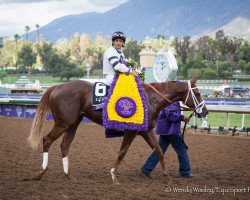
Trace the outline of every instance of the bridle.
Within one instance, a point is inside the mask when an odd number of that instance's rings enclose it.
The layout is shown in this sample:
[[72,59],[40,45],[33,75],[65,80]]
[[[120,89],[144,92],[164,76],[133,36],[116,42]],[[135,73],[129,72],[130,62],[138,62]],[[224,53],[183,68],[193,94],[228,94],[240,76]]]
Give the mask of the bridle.
[[202,113],[202,110],[205,105],[205,100],[204,102],[203,97],[200,103],[199,101],[198,101],[193,91],[193,90],[198,89],[197,85],[196,87],[192,87],[191,85],[191,81],[188,81],[188,93],[186,97],[186,99],[184,103],[186,106],[186,103],[188,99],[189,95],[191,95],[193,102],[195,106],[194,111],[195,113],[200,114]]

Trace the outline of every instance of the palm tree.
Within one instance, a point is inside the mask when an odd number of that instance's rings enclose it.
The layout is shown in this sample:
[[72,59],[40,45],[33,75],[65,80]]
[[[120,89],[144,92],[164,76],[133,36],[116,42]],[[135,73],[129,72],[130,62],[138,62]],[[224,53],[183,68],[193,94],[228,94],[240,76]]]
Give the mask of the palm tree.
[[0,36],[0,48],[4,47],[3,46],[3,37]]
[[37,42],[40,43],[40,38],[39,31],[40,25],[38,24],[36,24],[37,34]]
[[165,36],[160,34],[157,34],[157,39],[160,40],[160,38],[164,40],[165,40]]
[[[17,34],[14,35],[14,36],[16,48],[16,55],[19,55],[18,54],[18,39],[20,39],[20,36]],[[17,60],[14,64],[17,69]],[[17,56],[17,57],[18,57],[19,56]]]
[[30,31],[30,27],[29,26],[25,26],[26,35],[26,39],[28,42],[28,32]]
[[14,35],[14,36],[16,47],[16,52],[18,52],[18,39],[20,39],[20,36],[17,34]]

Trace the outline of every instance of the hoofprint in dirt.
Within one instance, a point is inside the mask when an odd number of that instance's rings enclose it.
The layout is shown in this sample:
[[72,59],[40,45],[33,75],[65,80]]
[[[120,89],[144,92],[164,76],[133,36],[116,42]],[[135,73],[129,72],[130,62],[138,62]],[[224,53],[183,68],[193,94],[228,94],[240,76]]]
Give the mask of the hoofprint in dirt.
[[[148,156],[152,151],[139,135],[133,143],[119,169],[118,174],[121,185],[114,185],[111,180],[109,171],[116,158],[122,139],[123,138],[106,139],[104,135],[104,128],[92,123],[81,123],[71,147],[69,155],[70,173],[73,177],[70,181],[64,176],[60,150],[61,138],[52,145],[49,154],[49,166],[48,170],[41,181],[23,181],[23,179],[31,177],[41,169],[42,159],[42,147],[41,143],[36,151],[32,150],[27,144],[27,139],[31,126],[32,120],[28,119],[24,119],[0,117],[0,199],[119,199],[204,199],[250,199],[250,137],[242,136],[219,135],[200,133],[194,134],[190,129],[186,135],[186,142],[189,147],[189,154],[191,165],[192,173],[197,174],[198,178],[188,180],[179,178],[178,173],[178,159],[171,146],[165,156],[165,161],[171,176],[171,180],[163,176],[158,165],[152,175],[156,178],[151,181],[140,174],[140,168]],[[46,133],[52,128],[53,122],[45,122],[44,132]]]

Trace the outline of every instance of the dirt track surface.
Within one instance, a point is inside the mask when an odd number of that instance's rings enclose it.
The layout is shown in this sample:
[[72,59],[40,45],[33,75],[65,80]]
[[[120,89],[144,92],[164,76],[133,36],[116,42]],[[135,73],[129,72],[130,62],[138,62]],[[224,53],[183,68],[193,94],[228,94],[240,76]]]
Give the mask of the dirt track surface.
[[[171,146],[165,156],[167,166],[173,181],[163,176],[158,165],[152,175],[156,178],[151,181],[140,174],[140,168],[148,156],[151,152],[151,150],[144,140],[139,136],[135,139],[118,171],[118,179],[122,185],[113,185],[109,172],[116,157],[121,144],[122,138],[109,139],[105,139],[104,134],[104,129],[100,126],[90,123],[82,123],[79,127],[75,138],[71,146],[69,156],[69,167],[70,173],[75,179],[68,180],[64,175],[62,166],[60,148],[61,137],[51,146],[49,157],[49,168],[41,181],[23,181],[24,178],[30,178],[36,174],[41,168],[42,160],[42,148],[41,144],[36,151],[27,146],[26,143],[32,121],[29,119],[23,119],[0,117],[0,199],[51,199],[55,200],[72,199],[183,199],[250,199],[250,137],[234,136],[222,136],[202,134],[201,133],[195,134],[190,131],[186,136],[186,142],[189,147],[189,155],[191,163],[192,172],[198,175],[198,178],[187,180],[178,177],[178,159]],[[52,122],[45,122],[44,132],[48,132],[51,128],[53,124]],[[212,195],[212,189],[216,190]],[[179,192],[175,191],[179,188]]]

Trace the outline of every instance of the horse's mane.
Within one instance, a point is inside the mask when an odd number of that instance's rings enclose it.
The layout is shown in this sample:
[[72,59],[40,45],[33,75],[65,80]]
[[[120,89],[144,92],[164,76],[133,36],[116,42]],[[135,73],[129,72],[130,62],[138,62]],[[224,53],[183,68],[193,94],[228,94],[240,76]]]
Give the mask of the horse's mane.
[[179,82],[173,81],[169,81],[167,82],[163,82],[159,83],[153,82],[155,83],[149,83],[158,90],[162,92],[165,91],[169,91],[169,93],[172,93],[178,91],[176,92],[181,92],[187,89],[187,87],[186,82]]

